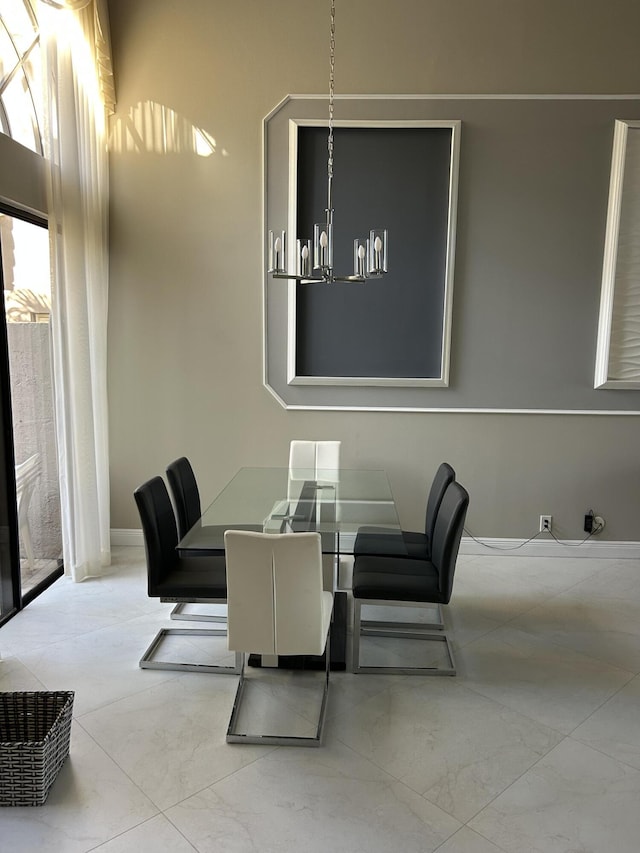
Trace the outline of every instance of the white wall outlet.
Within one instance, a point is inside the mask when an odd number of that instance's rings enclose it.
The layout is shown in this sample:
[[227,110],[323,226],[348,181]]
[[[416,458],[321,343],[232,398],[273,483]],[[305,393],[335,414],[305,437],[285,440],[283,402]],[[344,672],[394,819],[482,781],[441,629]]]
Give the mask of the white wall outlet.
[[551,532],[552,526],[552,515],[540,515],[539,531],[542,532],[546,531]]

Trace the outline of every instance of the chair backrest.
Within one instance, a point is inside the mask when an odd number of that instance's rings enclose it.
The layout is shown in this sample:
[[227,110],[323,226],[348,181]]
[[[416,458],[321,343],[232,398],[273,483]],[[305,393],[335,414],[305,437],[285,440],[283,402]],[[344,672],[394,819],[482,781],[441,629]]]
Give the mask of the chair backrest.
[[193,526],[197,523],[201,516],[201,506],[198,485],[191,464],[185,456],[177,459],[167,467],[166,472],[173,497],[177,516],[179,538],[182,539]]
[[[334,480],[333,472],[338,472],[340,468],[340,457],[341,441],[335,441],[291,440],[290,445],[289,464],[290,471],[294,471],[294,479],[305,479],[309,477],[304,475],[304,471],[320,472],[325,480],[327,474],[332,475],[327,478]],[[302,477],[295,478],[295,469],[302,469]]]
[[[313,476],[319,482],[333,484],[339,484],[340,456],[341,442],[333,440],[322,441],[306,440],[292,440],[290,444],[289,461],[288,500],[293,501],[301,497],[299,483],[309,480]],[[320,521],[320,514],[328,520],[335,520],[339,515],[335,501],[337,492],[333,491],[332,497],[327,493],[317,502],[316,519]]]
[[469,496],[465,488],[454,480],[447,488],[441,502],[436,519],[431,550],[431,561],[437,570],[439,577],[439,590],[444,599],[444,603],[448,603],[452,592],[455,569],[464,523],[469,502]]
[[443,461],[438,468],[432,482],[427,500],[425,524],[425,533],[431,543],[433,538],[435,524],[439,508],[447,488],[450,484],[455,481],[455,472],[451,465]]
[[168,491],[163,479],[157,475],[134,490],[134,496],[140,516],[143,531],[147,561],[148,581],[148,594],[152,596],[156,595],[157,584],[162,581],[175,565],[178,559],[176,548],[178,537],[175,518]]
[[228,607],[228,649],[235,651],[274,655],[323,654],[327,634],[323,629],[323,597],[321,545],[319,533],[268,534],[244,531],[228,530],[225,535]]

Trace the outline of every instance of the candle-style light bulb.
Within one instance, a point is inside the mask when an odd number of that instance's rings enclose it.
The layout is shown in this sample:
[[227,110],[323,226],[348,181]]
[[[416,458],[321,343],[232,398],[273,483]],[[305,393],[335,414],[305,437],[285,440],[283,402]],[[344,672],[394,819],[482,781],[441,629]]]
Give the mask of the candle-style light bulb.
[[298,276],[310,276],[311,272],[311,265],[310,261],[311,249],[311,245],[309,240],[305,238],[297,240],[297,252],[296,250],[297,265],[296,272]]
[[354,241],[354,276],[360,279],[364,279],[366,276],[366,248],[364,244],[360,239],[356,238]]
[[370,231],[368,246],[368,270],[371,275],[378,276],[387,272],[387,233],[385,229],[379,230],[375,229]]
[[323,222],[314,224],[313,253],[313,267],[319,270],[323,274],[332,267],[333,259],[333,246],[332,227],[331,223]]
[[280,274],[285,272],[284,266],[285,244],[286,236],[285,231],[276,232],[269,230],[269,271],[273,273]]

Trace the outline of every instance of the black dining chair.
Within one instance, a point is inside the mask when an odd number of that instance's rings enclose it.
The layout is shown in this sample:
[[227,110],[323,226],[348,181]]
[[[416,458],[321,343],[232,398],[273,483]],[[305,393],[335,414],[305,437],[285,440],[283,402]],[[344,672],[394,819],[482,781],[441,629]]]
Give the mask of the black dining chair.
[[427,499],[424,532],[400,531],[402,543],[405,553],[399,553],[398,531],[391,531],[378,527],[363,527],[358,530],[353,551],[354,557],[365,555],[395,556],[426,560],[430,558],[431,545],[437,514],[445,492],[450,483],[455,481],[456,474],[451,465],[443,461],[438,468],[432,481]]
[[[180,539],[184,538],[190,529],[201,519],[201,506],[199,490],[194,471],[188,458],[183,456],[170,463],[166,469],[166,475],[174,502],[178,527],[178,534]],[[219,553],[224,554],[224,546],[222,542]]]
[[[193,469],[188,457],[182,456],[169,464],[166,469],[166,474],[174,504],[178,527],[178,536],[181,541],[193,527],[200,522],[201,514],[201,505],[199,489]],[[181,602],[176,604],[171,613],[171,620],[226,623],[226,615],[222,614],[185,612],[185,606],[194,602]],[[211,532],[219,542],[219,547],[208,549],[210,555],[224,556],[224,528],[217,528]]]
[[[183,456],[170,463],[166,469],[166,475],[175,508],[179,539],[182,540],[192,528],[201,523],[201,504],[199,488],[193,468],[188,458]],[[205,525],[200,527],[198,538],[202,548],[206,550],[206,555],[225,557],[224,534],[227,528],[222,525]],[[186,612],[185,607],[193,602],[184,601],[176,604],[171,613],[171,620],[226,623],[227,619],[226,613]],[[263,528],[252,525],[237,525],[236,529],[260,530]]]
[[[197,602],[227,604],[226,566],[224,556],[194,557],[182,557],[177,553],[178,535],[175,517],[166,485],[161,477],[155,476],[134,490],[134,496],[142,524],[147,564],[148,595],[164,602]],[[238,654],[234,666],[215,665],[190,662],[179,663],[159,660],[156,656],[164,639],[169,636],[220,636],[226,634],[226,629],[199,629],[163,628],[158,633],[138,664],[144,669],[166,669],[199,672],[238,673],[240,662]]]
[[[430,559],[435,523],[438,511],[447,488],[456,478],[455,470],[450,464],[443,462],[439,466],[433,479],[427,497],[424,532],[401,530],[390,531],[384,528],[367,526],[360,528],[356,537],[353,551],[354,557],[369,555],[425,560]],[[436,617],[430,623],[421,623],[418,627],[428,627],[435,630],[444,630],[444,625],[441,605],[435,604]],[[370,621],[363,623],[372,628],[377,627],[384,628],[387,623]]]
[[[392,622],[376,623],[363,621],[361,617],[362,607],[419,607],[426,604],[446,605],[450,602],[457,558],[470,496],[462,485],[454,481],[448,485],[436,514],[429,559],[409,559],[395,556],[359,555],[354,560],[352,592],[354,601],[354,619],[352,652],[354,672],[394,673],[432,675],[455,675],[455,663],[450,643],[445,633],[428,630],[429,626],[418,623]],[[363,666],[360,662],[360,635],[415,639],[444,644],[449,659],[448,666]]]

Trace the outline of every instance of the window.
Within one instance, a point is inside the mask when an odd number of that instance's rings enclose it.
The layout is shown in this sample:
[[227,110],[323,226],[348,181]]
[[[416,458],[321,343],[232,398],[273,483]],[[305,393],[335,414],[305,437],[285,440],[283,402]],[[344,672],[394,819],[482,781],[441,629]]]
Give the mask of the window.
[[37,20],[31,0],[0,0],[0,130],[34,152],[42,155],[41,123],[42,105],[41,56]]

